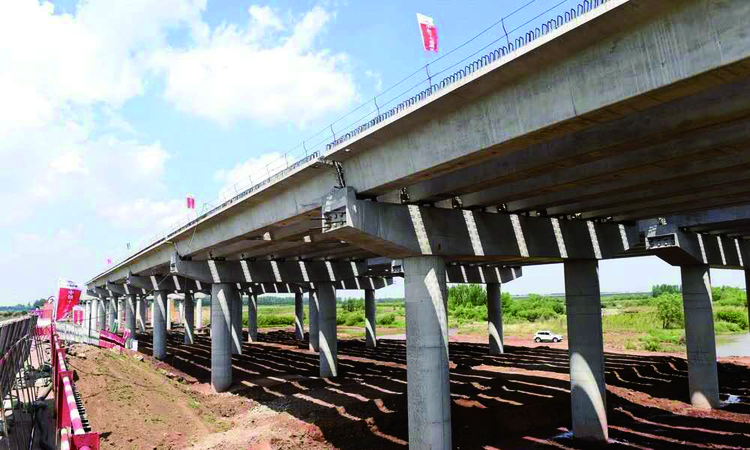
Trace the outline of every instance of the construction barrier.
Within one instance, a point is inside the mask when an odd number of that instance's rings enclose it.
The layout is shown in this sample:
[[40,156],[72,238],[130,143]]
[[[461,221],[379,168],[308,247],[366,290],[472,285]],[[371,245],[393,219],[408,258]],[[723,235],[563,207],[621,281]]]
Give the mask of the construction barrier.
[[54,326],[50,340],[51,352],[51,363],[53,374],[53,388],[55,393],[57,417],[56,422],[56,429],[60,438],[60,450],[100,450],[100,438],[98,433],[92,431],[85,417],[85,409],[75,389],[73,371],[68,369],[66,361],[66,352],[60,343],[60,339]]

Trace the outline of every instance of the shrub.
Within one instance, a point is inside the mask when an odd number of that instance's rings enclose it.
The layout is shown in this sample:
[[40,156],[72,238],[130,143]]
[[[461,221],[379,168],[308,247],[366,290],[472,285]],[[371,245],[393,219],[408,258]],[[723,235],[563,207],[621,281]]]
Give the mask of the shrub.
[[379,317],[377,320],[377,324],[385,326],[390,325],[394,323],[396,318],[395,314],[391,313]]
[[671,328],[674,326],[682,326],[683,322],[683,316],[682,299],[680,294],[672,293],[663,293],[657,299],[657,306],[658,316],[662,323],[662,328],[667,329]]
[[348,326],[364,325],[365,319],[364,321],[364,316],[360,313],[356,312],[352,312],[345,315],[345,324]]
[[712,288],[712,296],[713,300],[716,305],[727,306],[746,307],[747,303],[747,298],[746,293],[738,288],[726,286],[716,287]]
[[258,327],[266,327],[289,326],[294,325],[294,316],[288,315],[280,315],[264,314],[258,316]]
[[448,305],[449,309],[455,308],[461,306],[478,306],[487,304],[487,296],[486,292],[481,285],[471,284],[461,284],[449,288],[448,293]]
[[715,308],[714,314],[715,320],[718,321],[734,324],[738,326],[740,331],[748,328],[748,317],[747,312],[744,308],[730,307]]
[[342,309],[348,312],[360,311],[364,311],[364,300],[360,299],[346,299],[342,304]]
[[716,334],[723,333],[738,333],[742,331],[741,326],[734,323],[719,321],[715,322],[715,326],[714,330]]

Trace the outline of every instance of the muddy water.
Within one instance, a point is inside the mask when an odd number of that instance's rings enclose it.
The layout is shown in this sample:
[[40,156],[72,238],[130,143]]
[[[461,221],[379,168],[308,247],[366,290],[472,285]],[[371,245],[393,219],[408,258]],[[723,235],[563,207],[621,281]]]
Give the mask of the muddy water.
[[750,356],[750,333],[745,333],[729,336],[721,336],[717,337],[717,356],[721,357],[736,356]]

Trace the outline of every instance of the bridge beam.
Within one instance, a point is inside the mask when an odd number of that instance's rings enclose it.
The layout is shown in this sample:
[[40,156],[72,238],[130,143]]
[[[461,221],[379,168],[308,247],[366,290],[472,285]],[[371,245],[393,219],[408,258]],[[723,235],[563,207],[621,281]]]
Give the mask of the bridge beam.
[[330,233],[349,243],[377,254],[396,259],[414,256],[433,255],[467,260],[513,260],[559,262],[569,259],[606,259],[618,256],[636,246],[639,240],[637,227],[631,225],[575,220],[569,221],[546,217],[530,217],[508,214],[380,203],[357,199],[352,188],[333,190],[327,198],[323,210],[326,221],[325,233]]
[[705,265],[715,268],[734,269],[743,269],[747,263],[743,255],[747,250],[749,243],[743,240],[719,235],[713,235],[684,231],[676,225],[672,224],[665,225],[655,225],[649,228],[646,234],[646,250],[674,266]]
[[177,255],[173,255],[170,268],[172,274],[179,274],[206,283],[289,283],[334,282],[341,279],[357,277],[367,272],[367,266],[365,262],[324,261],[252,261],[243,260],[235,261],[213,260],[202,261],[184,260]]

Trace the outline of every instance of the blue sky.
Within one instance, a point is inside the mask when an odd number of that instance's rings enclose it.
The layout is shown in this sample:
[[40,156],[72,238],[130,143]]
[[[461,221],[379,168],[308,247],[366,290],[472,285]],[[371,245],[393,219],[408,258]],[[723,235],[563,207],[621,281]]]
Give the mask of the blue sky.
[[[0,264],[7,288],[0,304],[24,302],[53,294],[58,276],[83,282],[106,266],[106,259],[125,251],[125,245],[150,236],[185,214],[184,197],[190,192],[200,205],[252,176],[276,158],[307,140],[308,145],[326,138],[326,134],[310,137],[364,102],[364,108],[333,125],[337,133],[374,106],[370,99],[380,94],[380,105],[426,78],[422,70],[392,91],[387,89],[431,60],[433,75],[504,37],[501,29],[524,31],[535,16],[555,14],[576,4],[571,0],[545,14],[560,1],[537,0],[442,60],[434,61],[523,5],[529,0],[452,2],[442,1],[282,1],[270,3],[208,0],[115,0],[62,1],[10,0],[0,18],[0,41],[14,43],[0,48],[0,155],[8,163],[0,167],[0,198],[7,212],[0,220],[0,244],[5,256]],[[601,262],[602,289],[606,291],[642,291],[657,283],[679,283],[679,271],[654,258]],[[506,286],[511,293],[563,292],[562,266],[526,268],[524,277]],[[441,50],[437,57],[423,53],[415,15],[418,11],[433,18],[439,30]],[[714,283],[745,286],[741,272],[714,271]],[[401,296],[401,283],[380,295]]]

